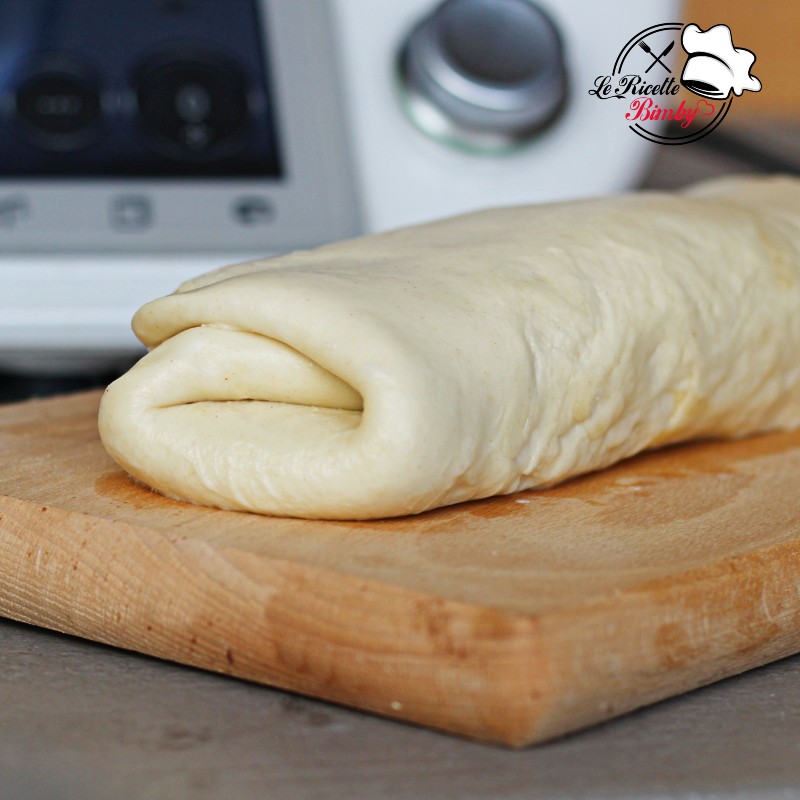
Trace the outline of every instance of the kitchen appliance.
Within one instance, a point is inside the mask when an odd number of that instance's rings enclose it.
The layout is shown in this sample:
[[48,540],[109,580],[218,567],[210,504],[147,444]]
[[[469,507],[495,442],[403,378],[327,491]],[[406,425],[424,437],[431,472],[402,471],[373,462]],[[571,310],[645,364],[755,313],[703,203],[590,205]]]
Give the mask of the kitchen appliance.
[[214,267],[482,207],[598,194],[629,188],[640,175],[653,146],[630,133],[610,107],[587,94],[598,74],[608,71],[619,48],[635,31],[675,17],[676,3],[660,0],[618,2],[611,15],[586,0],[447,0],[145,0],[5,0],[0,5],[0,368],[60,373],[112,367],[138,352],[129,317],[142,302],[173,290],[184,279]]

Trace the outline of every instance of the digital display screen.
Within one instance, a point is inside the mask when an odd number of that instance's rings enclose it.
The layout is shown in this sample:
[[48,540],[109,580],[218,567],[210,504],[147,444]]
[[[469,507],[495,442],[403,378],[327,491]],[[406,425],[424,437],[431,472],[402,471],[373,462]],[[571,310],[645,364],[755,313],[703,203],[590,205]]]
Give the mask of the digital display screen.
[[275,96],[270,84],[264,21],[257,0],[0,0],[0,178],[157,178],[162,177],[281,178],[282,170],[276,130]]

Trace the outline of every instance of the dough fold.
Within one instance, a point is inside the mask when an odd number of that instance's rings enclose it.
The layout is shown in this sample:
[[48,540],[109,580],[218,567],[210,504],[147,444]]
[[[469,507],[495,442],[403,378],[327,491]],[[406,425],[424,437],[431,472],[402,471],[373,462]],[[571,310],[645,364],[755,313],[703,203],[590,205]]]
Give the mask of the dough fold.
[[800,425],[800,181],[790,178],[740,178],[705,183],[679,194],[643,193],[596,200],[490,210],[219,270],[184,284],[173,294],[145,305],[133,318],[134,331],[151,352],[106,389],[98,424],[105,448],[128,473],[167,496],[229,509],[308,518],[362,519],[415,513],[443,505],[555,483],[656,446],[697,437],[731,437]]

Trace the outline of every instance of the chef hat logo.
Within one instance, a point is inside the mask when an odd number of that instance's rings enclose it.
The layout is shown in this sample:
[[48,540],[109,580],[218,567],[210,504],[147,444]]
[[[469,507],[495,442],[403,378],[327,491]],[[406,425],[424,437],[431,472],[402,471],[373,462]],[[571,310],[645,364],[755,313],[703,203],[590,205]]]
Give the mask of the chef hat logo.
[[748,72],[757,58],[751,51],[733,46],[731,30],[724,24],[715,25],[706,31],[701,30],[697,24],[689,24],[684,29],[682,35],[682,46],[689,55],[681,77],[681,83],[692,92],[701,96],[716,99],[726,99],[732,90],[739,97],[745,90],[757,92],[762,88],[760,81]]

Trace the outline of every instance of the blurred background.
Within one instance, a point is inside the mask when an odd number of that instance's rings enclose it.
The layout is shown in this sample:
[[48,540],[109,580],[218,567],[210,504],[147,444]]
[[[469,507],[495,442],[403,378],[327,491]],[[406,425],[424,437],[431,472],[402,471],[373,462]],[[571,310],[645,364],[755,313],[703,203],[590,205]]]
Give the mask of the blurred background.
[[655,188],[677,188],[704,177],[727,173],[786,172],[797,174],[800,169],[800,68],[791,54],[800,36],[800,5],[790,2],[778,2],[766,7],[740,0],[692,0],[682,5],[682,20],[694,22],[704,29],[721,22],[732,28],[734,45],[749,49],[757,55],[751,71],[761,80],[762,90],[757,93],[746,92],[734,100],[731,112],[718,130],[691,146],[654,148],[653,160],[642,185]]
[[[788,1],[762,6],[741,0],[618,0],[611,16],[589,0],[536,1],[524,0],[274,0],[4,0],[0,5],[0,403],[105,385],[143,353],[130,330],[130,317],[142,303],[174,290],[183,280],[219,266],[489,206],[585,197],[640,188],[677,188],[710,176],[733,173],[797,173],[800,167],[800,84],[795,52],[800,30],[800,5]],[[621,103],[588,94],[598,76],[610,74],[619,54],[642,30],[665,23],[728,24],[735,44],[757,55],[752,71],[764,88],[734,98],[723,124],[698,140],[680,146],[655,144],[629,130]],[[664,47],[662,64],[640,44],[627,61],[630,70],[679,78],[686,56],[678,45]]]

